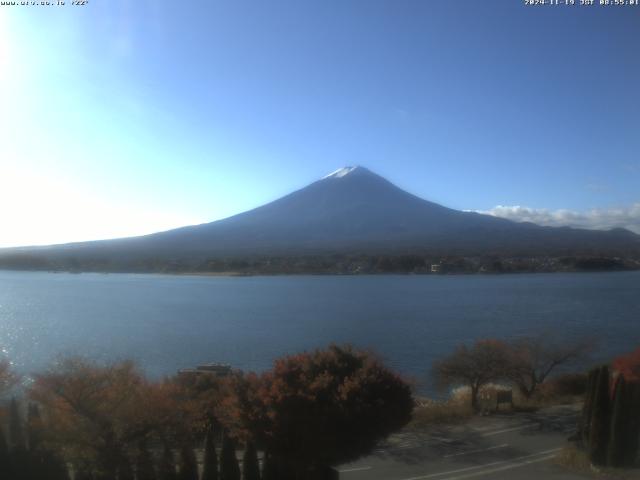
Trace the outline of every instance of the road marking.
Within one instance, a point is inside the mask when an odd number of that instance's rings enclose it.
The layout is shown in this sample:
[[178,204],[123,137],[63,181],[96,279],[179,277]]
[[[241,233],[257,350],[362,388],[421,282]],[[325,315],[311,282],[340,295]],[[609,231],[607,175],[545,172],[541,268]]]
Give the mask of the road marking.
[[379,448],[373,451],[376,453],[384,453],[391,452],[399,450],[414,449],[421,448],[425,446],[424,444],[414,443],[405,443],[395,446],[389,446],[385,448]]
[[555,458],[556,454],[552,454],[540,458],[529,460],[523,461],[525,462],[516,463],[496,468],[472,473],[454,477],[447,477],[440,480],[460,480],[473,477],[495,473],[502,471],[505,471],[510,469],[522,467],[527,465],[545,461]]
[[444,476],[444,475],[460,473],[480,469],[497,465],[507,464],[512,462],[542,455],[546,455],[560,451],[562,447],[539,452],[506,460],[492,462],[490,463],[459,469],[436,473],[426,475],[422,476],[403,479],[404,480],[423,480],[431,478]]
[[337,470],[341,473],[346,473],[351,472],[368,470],[372,468],[371,466],[363,466],[361,467],[356,467],[347,469],[343,469]]
[[482,437],[492,436],[495,435],[508,432],[519,430],[539,425],[537,424],[529,424],[525,425],[522,425],[522,426],[505,429],[500,430],[481,434]]
[[444,443],[453,443],[458,441],[460,440],[446,438],[433,436],[430,436],[430,439],[438,441]]
[[502,428],[509,426],[503,422],[494,422],[486,425],[480,426],[472,426],[472,429],[478,431],[487,431]]
[[455,454],[445,455],[444,458],[447,458],[471,454],[483,452],[496,449],[508,447],[510,445],[508,444],[501,444],[503,445],[494,446],[483,449],[481,449],[470,451],[457,453]]

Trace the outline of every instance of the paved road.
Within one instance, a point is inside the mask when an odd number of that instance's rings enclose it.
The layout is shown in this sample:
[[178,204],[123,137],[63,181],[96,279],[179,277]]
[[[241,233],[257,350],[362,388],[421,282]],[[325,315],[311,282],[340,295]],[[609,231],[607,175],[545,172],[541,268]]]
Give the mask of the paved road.
[[581,480],[592,477],[569,472],[556,465],[552,460],[561,448],[567,444],[567,439],[575,430],[578,408],[571,406],[560,406],[532,414],[497,414],[485,417],[476,417],[462,425],[434,428],[426,432],[402,432],[392,437],[371,455],[356,462],[339,467],[341,480],[455,480],[470,479],[513,480]]

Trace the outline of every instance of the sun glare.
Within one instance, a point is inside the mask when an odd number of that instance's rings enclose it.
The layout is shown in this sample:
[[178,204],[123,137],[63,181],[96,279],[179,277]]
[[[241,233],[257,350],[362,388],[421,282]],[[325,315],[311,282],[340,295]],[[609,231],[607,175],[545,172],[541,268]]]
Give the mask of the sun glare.
[[185,217],[176,213],[151,211],[114,202],[107,203],[96,197],[87,189],[80,188],[76,182],[69,178],[49,172],[38,173],[4,165],[2,169],[2,187],[0,191],[0,216],[3,220],[3,234],[0,240],[0,247],[21,246],[33,243],[34,237],[40,240],[36,243],[42,245],[68,242],[72,240],[80,241],[140,235],[184,225],[200,223],[198,219]]

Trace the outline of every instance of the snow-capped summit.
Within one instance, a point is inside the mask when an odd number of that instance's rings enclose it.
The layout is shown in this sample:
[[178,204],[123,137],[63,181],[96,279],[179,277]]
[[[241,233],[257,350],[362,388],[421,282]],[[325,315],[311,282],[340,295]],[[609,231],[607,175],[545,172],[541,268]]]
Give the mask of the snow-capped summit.
[[363,167],[357,166],[347,166],[338,169],[327,175],[322,179],[331,178],[342,178],[349,174],[356,171],[360,171],[364,170]]

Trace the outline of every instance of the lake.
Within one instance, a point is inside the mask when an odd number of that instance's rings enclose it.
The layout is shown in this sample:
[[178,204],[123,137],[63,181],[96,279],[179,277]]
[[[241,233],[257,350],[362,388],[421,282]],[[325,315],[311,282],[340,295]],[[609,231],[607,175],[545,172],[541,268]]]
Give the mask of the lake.
[[594,362],[640,346],[640,272],[556,274],[441,276],[430,275],[215,277],[119,274],[80,274],[0,271],[0,348],[23,373],[44,368],[59,355],[85,355],[99,360],[134,358],[150,375],[157,376],[205,362],[224,362],[241,369],[258,371],[268,368],[275,357],[336,342],[347,342],[377,351],[391,367],[424,383],[418,388],[425,393],[431,390],[426,376],[433,361],[452,351],[458,344],[484,338],[508,338],[541,332],[559,340],[593,335],[600,341]]

